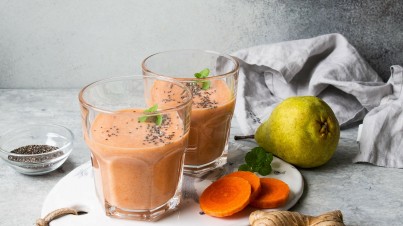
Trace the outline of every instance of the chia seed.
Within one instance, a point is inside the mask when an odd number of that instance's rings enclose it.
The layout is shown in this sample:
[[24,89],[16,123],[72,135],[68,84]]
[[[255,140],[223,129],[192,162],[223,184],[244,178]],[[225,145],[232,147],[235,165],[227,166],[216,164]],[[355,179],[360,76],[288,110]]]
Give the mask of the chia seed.
[[[22,155],[30,155],[45,154],[53,151],[58,149],[58,147],[47,145],[26,145],[13,150],[10,153]],[[54,153],[40,156],[15,156],[9,155],[8,158],[9,160],[19,162],[33,163],[42,162],[56,158],[63,155],[63,151],[59,151]]]
[[175,131],[172,131],[169,135],[167,132],[168,129],[172,123],[172,119],[167,115],[163,115],[163,120],[161,125],[159,126],[152,124],[148,124],[146,130],[147,128],[146,133],[147,133],[143,141],[144,142],[148,144],[152,144],[156,145],[161,144],[166,144],[172,140],[175,135]]
[[193,106],[197,108],[217,108],[218,102],[214,100],[211,100],[210,96],[214,93],[216,92],[216,90],[210,91],[208,91],[202,90],[198,83],[188,83],[186,84],[191,91],[192,92],[192,96],[195,97],[197,96],[200,97],[200,102],[196,102],[194,101],[192,105]]

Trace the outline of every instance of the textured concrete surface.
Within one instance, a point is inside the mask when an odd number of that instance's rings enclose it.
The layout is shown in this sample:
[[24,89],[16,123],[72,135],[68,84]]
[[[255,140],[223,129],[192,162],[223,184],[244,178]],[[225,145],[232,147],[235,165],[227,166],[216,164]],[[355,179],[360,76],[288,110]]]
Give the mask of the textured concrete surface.
[[[324,212],[338,209],[342,211],[346,225],[353,226],[401,226],[403,221],[403,195],[401,191],[403,183],[403,174],[401,169],[384,168],[366,164],[352,164],[352,158],[358,151],[356,140],[357,127],[342,131],[340,142],[336,153],[328,163],[321,167],[313,169],[300,169],[305,181],[305,187],[303,196],[292,210],[314,215]],[[46,122],[57,123],[69,127],[73,132],[76,138],[73,152],[65,164],[55,172],[41,176],[27,176],[17,173],[0,160],[0,200],[1,226],[19,226],[32,225],[40,215],[42,204],[48,193],[59,180],[73,169],[89,160],[89,152],[82,138],[80,115],[77,97],[78,89],[67,89],[63,90],[51,89],[36,90],[32,89],[0,89],[0,124],[2,128],[0,135],[11,127],[27,123],[35,123]],[[231,141],[234,134],[240,134],[239,127],[234,119],[231,130]],[[245,141],[241,144],[253,147],[257,144],[252,141]]]
[[403,43],[401,39],[403,32],[403,0],[345,0],[341,1],[327,0],[263,0],[259,1],[241,0],[234,1],[230,0],[217,1],[213,0],[194,1],[180,0],[138,0],[134,1],[124,0],[119,1],[103,0],[96,1],[30,0],[13,1],[9,0],[0,0],[0,88],[15,88],[80,87],[95,80],[112,76],[140,73],[140,61],[149,54],[169,49],[186,48],[210,49],[222,52],[229,53],[242,48],[288,40],[307,38],[322,34],[337,32],[345,35],[364,57],[384,79],[389,78],[389,66],[396,64],[403,64]]

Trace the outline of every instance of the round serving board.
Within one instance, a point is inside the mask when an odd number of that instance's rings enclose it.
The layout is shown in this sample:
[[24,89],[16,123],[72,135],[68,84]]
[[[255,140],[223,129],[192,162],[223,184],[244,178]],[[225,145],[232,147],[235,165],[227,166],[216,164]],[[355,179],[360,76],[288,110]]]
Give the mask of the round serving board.
[[[230,143],[228,161],[225,167],[215,170],[201,178],[197,178],[185,176],[183,182],[181,207],[178,210],[156,222],[148,222],[125,220],[107,217],[104,212],[101,205],[96,197],[90,161],[75,169],[59,181],[50,192],[45,200],[41,213],[42,217],[54,210],[60,208],[68,207],[88,212],[88,214],[78,216],[70,215],[62,217],[51,222],[50,226],[68,226],[75,225],[98,226],[108,226],[112,225],[117,226],[149,225],[174,226],[189,225],[196,226],[215,225],[226,226],[235,225],[240,226],[245,225],[249,225],[248,220],[249,215],[254,209],[250,207],[245,208],[244,210],[230,217],[222,218],[211,217],[202,213],[199,207],[198,198],[206,187],[214,181],[224,175],[234,171],[242,164],[244,156],[251,149],[236,143]],[[280,179],[288,184],[291,192],[286,205],[279,209],[283,210],[287,210],[297,203],[303,192],[303,179],[299,171],[293,166],[275,157],[272,163],[273,172],[268,177]],[[275,209],[266,209],[268,211]]]

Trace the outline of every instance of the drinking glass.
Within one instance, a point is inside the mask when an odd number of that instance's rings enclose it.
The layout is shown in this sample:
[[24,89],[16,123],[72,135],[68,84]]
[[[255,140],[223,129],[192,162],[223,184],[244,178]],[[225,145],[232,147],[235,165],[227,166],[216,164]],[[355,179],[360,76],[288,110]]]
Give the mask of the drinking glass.
[[[190,90],[182,84],[171,79],[153,76],[140,76],[115,77],[95,82],[83,88],[79,94],[79,99],[81,108],[84,139],[91,152],[91,159],[96,193],[108,216],[119,218],[153,221],[176,209],[180,203],[184,154],[188,141],[188,136],[190,124],[190,113],[192,100]],[[170,93],[171,99],[166,99],[166,93]]]
[[201,50],[174,50],[157,53],[152,55],[143,60],[142,65],[143,76],[161,76],[173,78],[189,87],[192,93],[193,98],[191,118],[191,125],[189,137],[189,144],[185,156],[185,173],[191,175],[200,176],[210,171],[223,165],[227,162],[228,144],[228,139],[230,132],[230,126],[235,106],[239,66],[238,62],[231,56],[211,51]]

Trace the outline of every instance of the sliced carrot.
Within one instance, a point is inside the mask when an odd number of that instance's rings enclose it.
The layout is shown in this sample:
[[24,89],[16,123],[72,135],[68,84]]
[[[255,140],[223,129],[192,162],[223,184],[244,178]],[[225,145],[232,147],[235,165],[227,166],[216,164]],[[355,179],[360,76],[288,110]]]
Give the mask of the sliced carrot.
[[251,190],[251,186],[248,181],[242,178],[238,177],[224,177],[214,182],[204,190],[199,200],[201,209],[207,214],[212,216],[219,217],[223,217],[232,215],[240,211],[248,205],[250,200]]
[[286,204],[290,191],[288,185],[284,182],[280,180],[273,178],[260,178],[261,187],[261,191],[259,195],[253,200],[250,203],[251,206],[258,208],[277,208],[282,206]]
[[253,172],[245,171],[237,171],[224,176],[227,177],[238,177],[242,178],[246,180],[250,183],[252,191],[251,192],[251,200],[255,199],[260,192],[261,190],[260,178],[255,174]]

